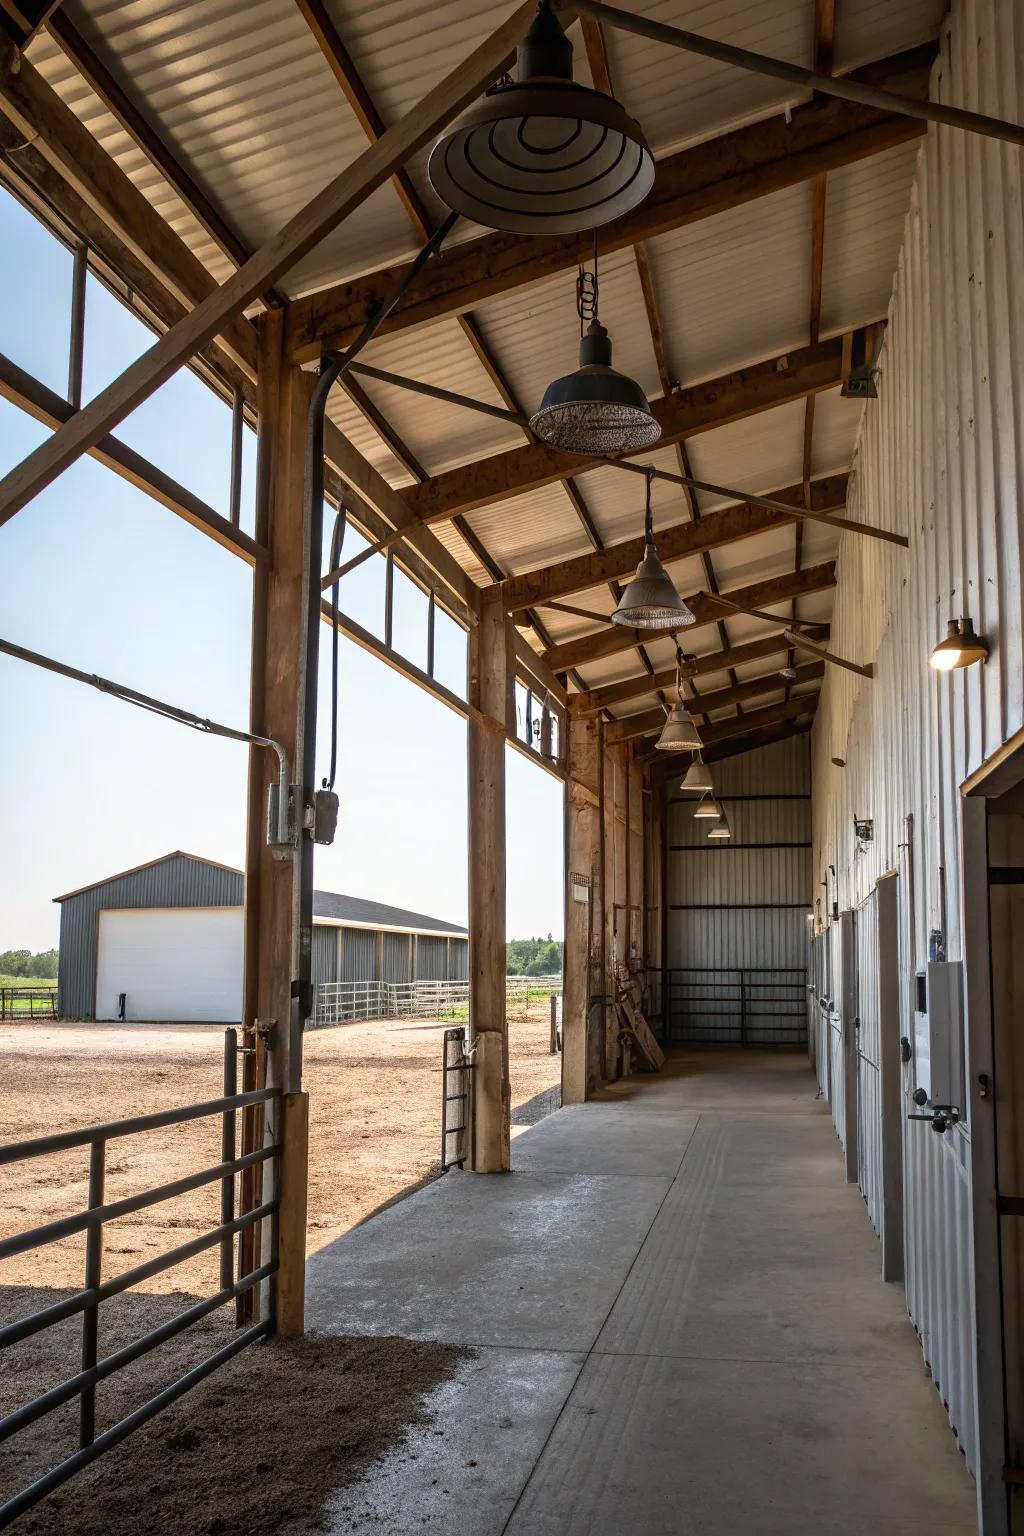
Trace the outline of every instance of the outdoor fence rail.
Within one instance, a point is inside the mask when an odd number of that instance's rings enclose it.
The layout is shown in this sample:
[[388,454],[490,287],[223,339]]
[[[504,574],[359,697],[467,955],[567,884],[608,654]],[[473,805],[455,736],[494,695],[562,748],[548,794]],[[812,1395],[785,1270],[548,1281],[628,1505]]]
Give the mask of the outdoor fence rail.
[[[395,983],[373,980],[318,983],[312,1022],[314,1027],[365,1020],[412,1017],[461,1022],[469,1018],[469,982],[465,980],[423,980]],[[529,1005],[561,991],[561,976],[507,977],[506,1009],[511,1020],[526,1020]]]
[[[235,1155],[236,1112],[250,1112],[281,1096],[276,1088],[236,1093],[237,1031],[228,1029],[225,1038],[225,1093],[219,1099],[0,1146],[0,1166],[78,1148],[89,1148],[88,1208],[0,1240],[0,1261],[77,1233],[86,1233],[83,1289],[60,1301],[0,1328],[0,1351],[74,1315],[82,1315],[81,1370],[0,1419],[0,1444],[76,1396],[79,1400],[79,1450],[0,1506],[0,1530],[190,1389],[251,1342],[274,1332],[273,1291],[267,1317],[244,1330],[120,1421],[96,1435],[96,1385],[232,1300],[236,1300],[275,1274],[279,1265],[273,1248],[269,1260],[236,1278],[234,1272],[234,1237],[273,1216],[278,1206],[273,1198],[235,1216],[235,1178],[245,1169],[256,1168],[279,1155],[276,1138],[239,1157]],[[220,1163],[117,1201],[105,1200],[106,1148],[110,1141],[219,1114],[222,1127]],[[104,1358],[98,1358],[98,1313],[102,1302],[210,1248],[220,1246],[219,1291]],[[218,1181],[221,1187],[220,1222],[198,1237],[104,1282],[102,1276],[104,1224]]]
[[10,1021],[21,1022],[33,1019],[56,1019],[57,988],[0,987],[0,1021]]
[[667,994],[667,1040],[669,1044],[712,1043],[751,1045],[807,1045],[806,968],[788,967],[681,967],[668,969],[663,975]]

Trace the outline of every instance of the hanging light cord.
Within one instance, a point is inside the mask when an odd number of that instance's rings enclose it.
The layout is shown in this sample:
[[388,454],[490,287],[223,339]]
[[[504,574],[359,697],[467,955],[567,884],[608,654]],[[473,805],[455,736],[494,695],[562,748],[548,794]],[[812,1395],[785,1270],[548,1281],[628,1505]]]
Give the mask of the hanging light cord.
[[[333,790],[336,778],[338,733],[339,667],[339,593],[340,579],[336,578],[331,587],[332,646],[331,670],[331,739],[329,775],[321,781],[326,790]],[[330,557],[330,569],[337,571],[340,564],[347,524],[347,510],[342,502],[336,514],[332,535]]]
[[586,324],[596,321],[598,317],[598,300],[599,294],[597,233],[595,229],[593,239],[593,272],[587,271],[581,262],[578,269],[577,282],[577,309],[580,321],[580,335],[583,336]]
[[645,471],[645,511],[644,534],[646,545],[653,545],[653,526],[652,485],[655,472],[652,466],[646,466]]

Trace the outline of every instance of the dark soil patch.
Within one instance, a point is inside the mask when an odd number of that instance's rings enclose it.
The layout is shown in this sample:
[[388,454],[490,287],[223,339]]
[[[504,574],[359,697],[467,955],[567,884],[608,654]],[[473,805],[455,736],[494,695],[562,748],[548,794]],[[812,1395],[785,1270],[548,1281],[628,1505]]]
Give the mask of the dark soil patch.
[[[464,1352],[452,1347],[397,1338],[338,1338],[312,1334],[301,1340],[253,1345],[18,1520],[18,1536],[138,1536],[141,1531],[175,1532],[175,1536],[252,1536],[256,1531],[293,1536],[325,1530],[324,1502],[400,1441],[406,1428],[429,1419],[423,1404],[431,1390],[450,1377]],[[231,1337],[232,1317],[223,1309],[98,1387],[97,1430],[107,1428]],[[81,1320],[75,1318],[7,1351],[0,1387],[0,1414],[6,1413],[75,1371]],[[77,1449],[77,1400],[50,1414],[0,1447],[0,1502]],[[195,1303],[196,1297],[180,1293],[160,1297],[130,1293],[100,1308],[108,1313],[100,1347],[101,1356]],[[20,1287],[0,1292],[0,1315],[5,1321],[59,1300],[66,1292]]]

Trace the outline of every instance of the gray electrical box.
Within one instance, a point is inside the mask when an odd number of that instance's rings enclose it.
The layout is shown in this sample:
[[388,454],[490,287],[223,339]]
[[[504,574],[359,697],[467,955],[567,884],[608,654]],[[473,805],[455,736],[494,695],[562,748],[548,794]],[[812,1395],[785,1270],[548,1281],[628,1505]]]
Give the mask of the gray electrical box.
[[915,1014],[915,1047],[914,1051],[916,1086],[925,1090],[930,1106],[955,1106],[962,1111],[964,1106],[963,1057],[963,978],[962,963],[958,961],[928,961],[925,973],[918,975],[918,1009]]

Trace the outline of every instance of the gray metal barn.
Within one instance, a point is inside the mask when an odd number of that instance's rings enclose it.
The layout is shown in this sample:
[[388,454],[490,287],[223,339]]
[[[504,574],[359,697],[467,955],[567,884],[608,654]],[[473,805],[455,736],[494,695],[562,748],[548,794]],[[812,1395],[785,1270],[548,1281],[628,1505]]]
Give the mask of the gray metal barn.
[[[124,993],[124,1017],[237,1022],[241,1009],[243,875],[240,871],[178,850],[54,899],[61,905],[58,1010],[62,1018],[119,1018]],[[467,979],[468,939],[465,928],[436,918],[353,896],[317,890],[314,895],[313,983]]]

